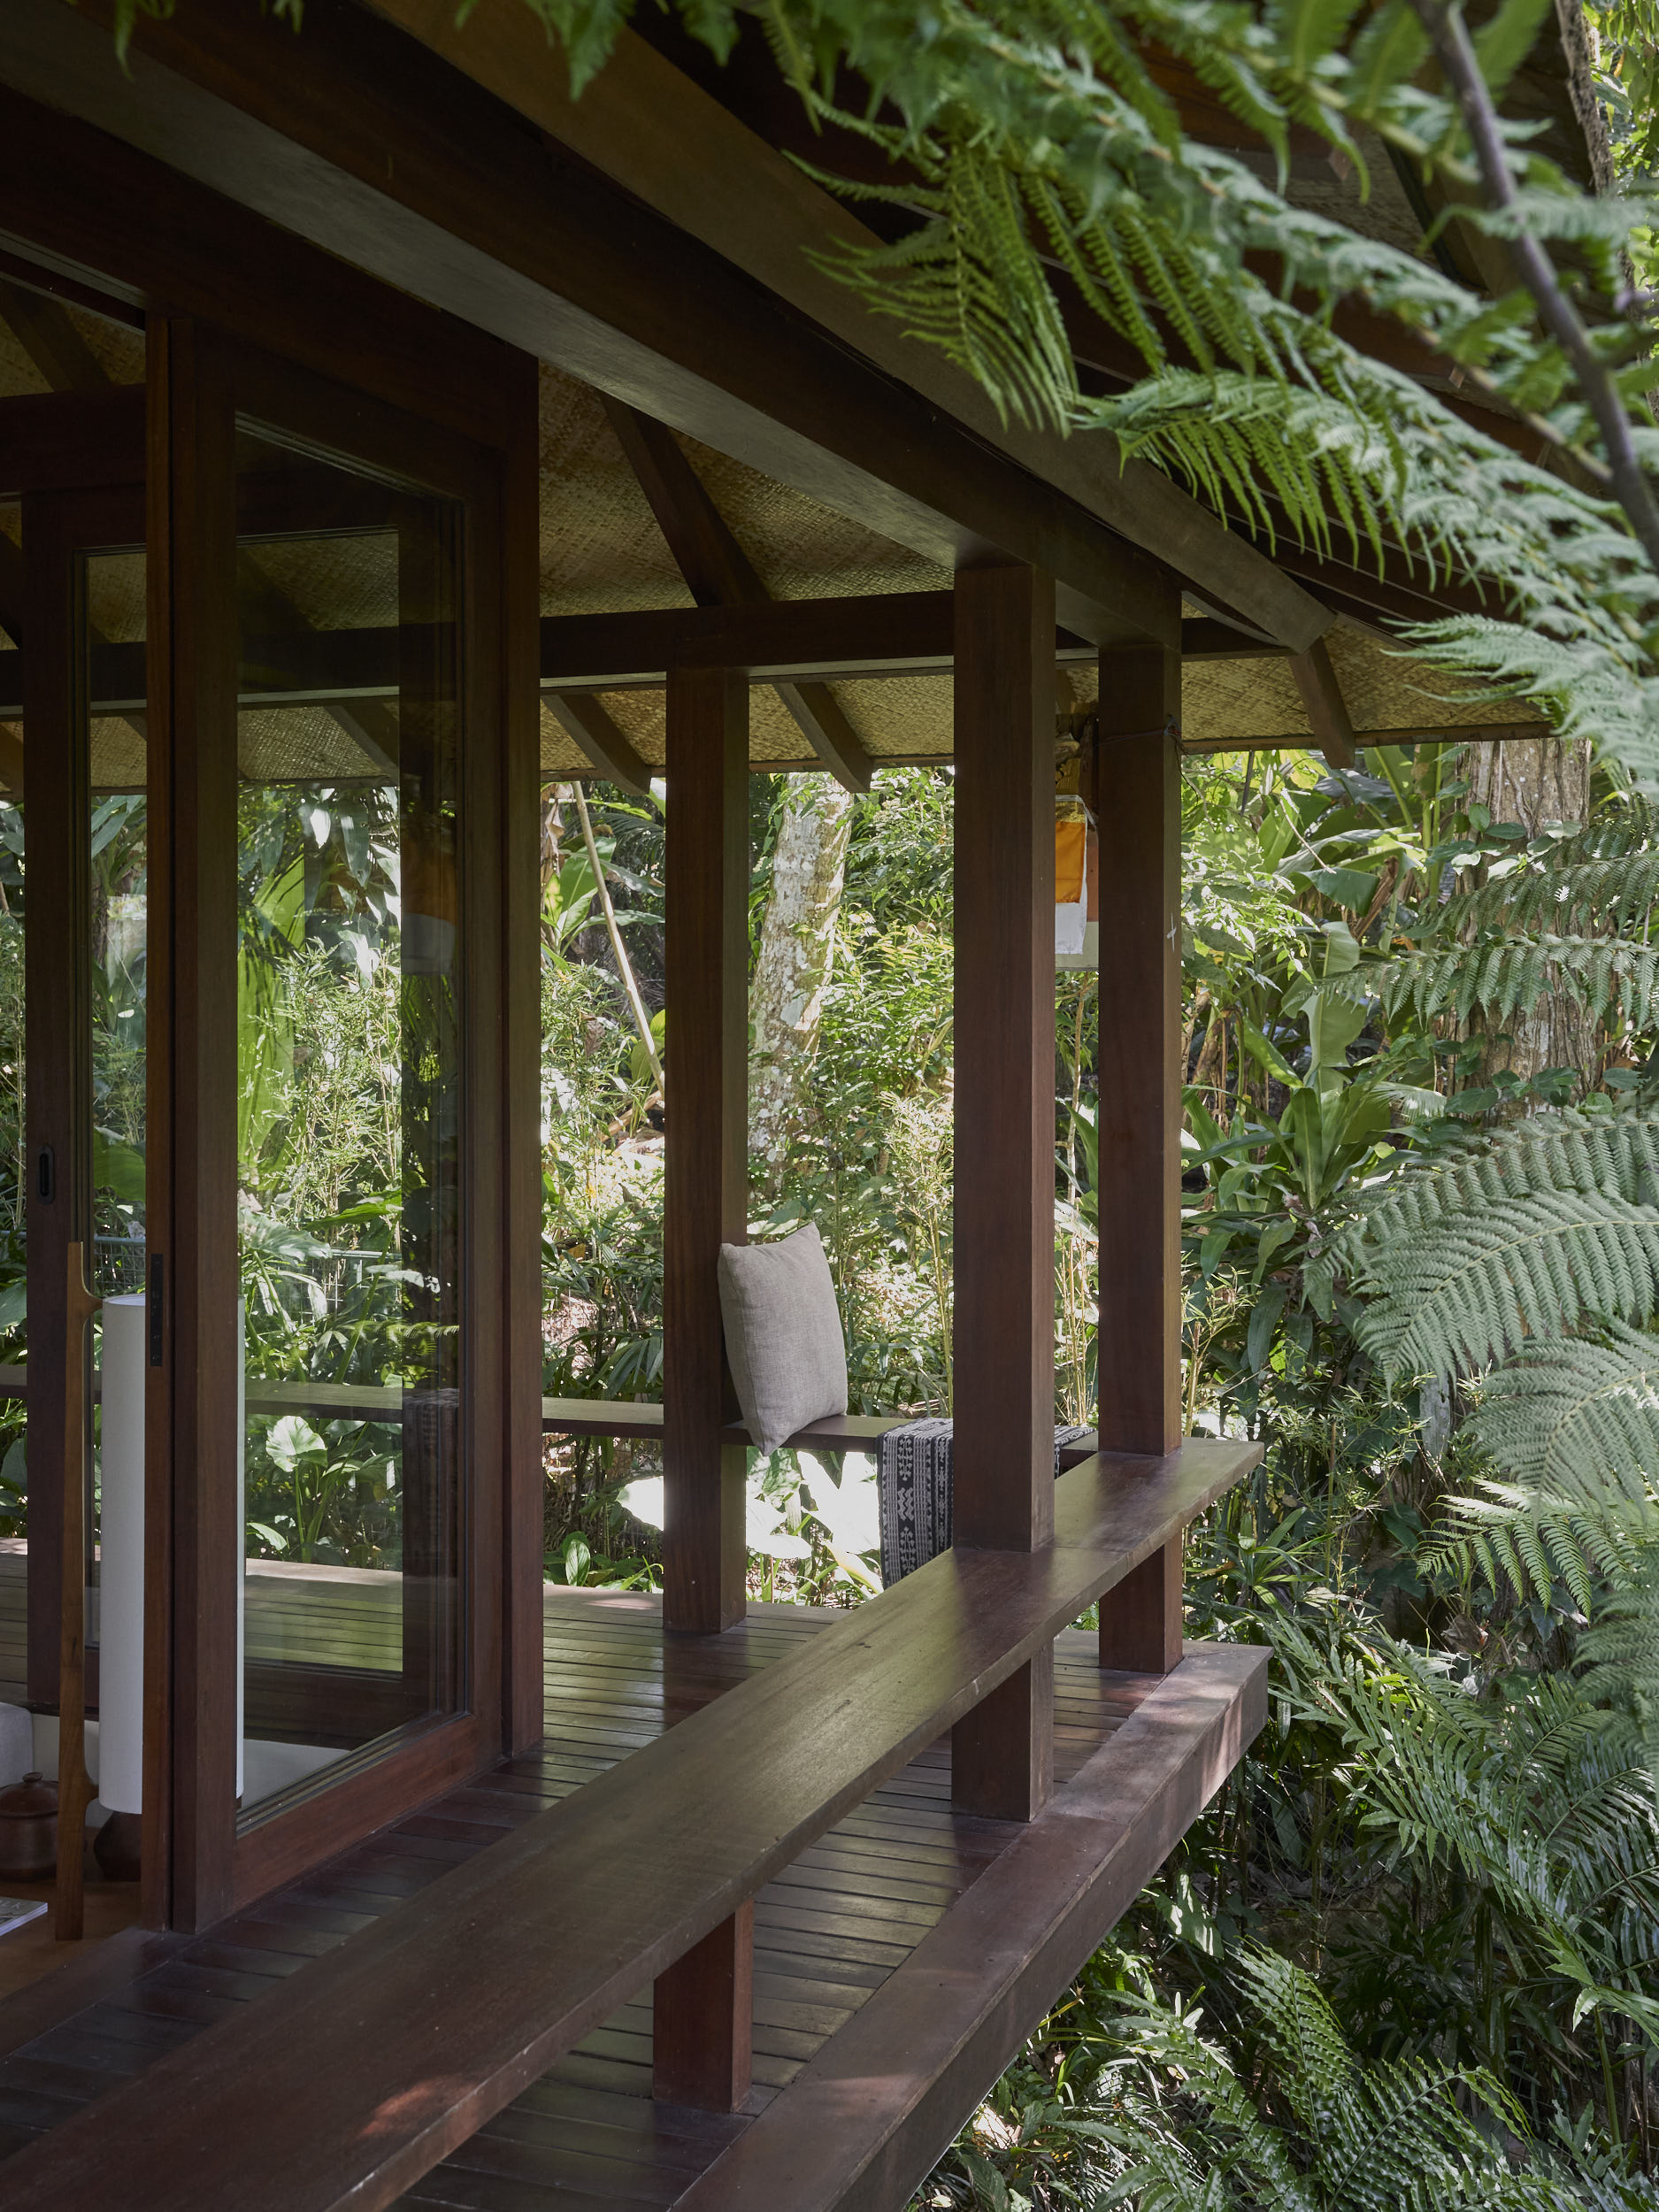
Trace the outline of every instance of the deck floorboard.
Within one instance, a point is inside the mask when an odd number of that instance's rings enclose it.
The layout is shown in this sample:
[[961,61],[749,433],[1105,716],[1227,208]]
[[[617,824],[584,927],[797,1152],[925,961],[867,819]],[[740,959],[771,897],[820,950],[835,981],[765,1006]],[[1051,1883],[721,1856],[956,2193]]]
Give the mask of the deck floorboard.
[[[956,1812],[950,1804],[948,1742],[940,1742],[887,1781],[760,1892],[756,1901],[755,2086],[744,2115],[726,2119],[652,2101],[649,1994],[621,2008],[399,2200],[403,2206],[484,2212],[615,2212],[670,2207],[885,1983],[1020,1831]],[[794,1651],[836,1617],[829,1613],[762,1608],[711,1648],[664,1643],[656,1603],[549,1588],[546,1599],[546,1740],[540,1749],[457,1790],[180,1948],[133,1981],[0,2059],[0,2159],[72,2116],[108,2087],[268,1991],[717,1696]],[[249,1584],[249,1648],[268,1655],[329,1651],[357,1665],[391,1663],[399,1615],[383,1591],[361,1581],[308,1583],[292,1575],[253,1578]],[[1151,1678],[1101,1676],[1093,1636],[1071,1631],[1056,1647],[1056,1778],[1067,1780],[1141,1703]],[[4,1671],[21,1649],[21,1560],[0,1555],[0,1697],[22,1694]]]

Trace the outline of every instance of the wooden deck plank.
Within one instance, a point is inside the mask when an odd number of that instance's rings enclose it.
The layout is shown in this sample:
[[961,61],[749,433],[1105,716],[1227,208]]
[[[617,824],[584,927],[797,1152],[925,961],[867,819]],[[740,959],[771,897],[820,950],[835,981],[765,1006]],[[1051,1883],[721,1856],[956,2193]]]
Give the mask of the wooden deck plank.
[[679,2200],[685,2212],[886,2212],[906,2200],[959,2126],[962,2114],[990,2083],[1232,1769],[1265,1719],[1267,1652],[1238,1647],[1189,1647],[1187,1656],[986,1874],[779,2097]]
[[[303,1963],[361,1952],[365,1929],[407,1923],[411,1894],[431,1899],[452,1876],[533,1836],[562,1796],[564,1814],[590,1793],[596,1777],[625,1770],[678,1719],[671,1743],[695,1713],[745,1699],[779,1666],[787,1673],[810,1662],[826,1629],[869,1628],[872,1613],[759,1608],[726,1640],[718,1664],[687,1665],[678,1647],[664,1653],[659,1608],[647,1596],[548,1590],[545,1614],[552,1680],[547,1743],[391,1831],[160,1962],[157,2003],[134,1991],[134,2021],[155,2017],[189,2034],[201,2022],[178,2017],[169,1990],[228,2002],[240,2031],[314,1978]],[[748,2109],[762,2114],[849,2024],[1021,1832],[965,1817],[949,1807],[948,1750],[934,1738],[785,1866],[757,1899],[757,2085]],[[69,2135],[8,2160],[6,2202],[32,2160],[72,2140],[78,2105],[97,2096],[106,2112],[122,2095],[111,2041],[142,2062],[146,2047],[87,2033],[92,2024],[80,2020],[52,2057],[32,2047],[13,2085],[0,2073],[0,2095],[23,2101],[0,2108],[0,2125],[69,2129]],[[494,2126],[549,2096],[575,2099],[569,2116],[608,2107],[651,2116],[648,2001],[614,2007],[589,2037],[526,2087]],[[1056,1648],[1056,1714],[1080,1761],[1136,1707],[1153,1683],[1143,1678],[1102,1683],[1092,1635],[1060,1629]],[[584,1734],[588,1719],[603,1724],[606,1690],[626,1707],[630,1724],[597,1746]],[[188,2047],[146,2069],[150,2095],[189,2053]],[[1097,1495],[1073,1524],[1091,1528],[1109,1517]],[[582,1685],[575,1713],[557,1690],[561,1675]],[[1187,1499],[1214,1478],[1215,1469],[1187,1471]],[[557,2212],[571,2212],[570,2181],[561,2179]],[[404,1832],[453,1824],[453,1836]],[[628,2200],[619,2183],[606,2201]],[[208,2045],[231,2031],[207,2029]]]
[[[594,1781],[404,1902],[397,1912],[156,2066],[142,2096],[122,2092],[8,2164],[8,2203],[20,2212],[119,2164],[132,2202],[215,2205],[233,2190],[247,2208],[388,2203],[663,1967],[780,1872],[822,1831],[901,1768],[1240,1472],[1248,1454],[1201,1444],[1152,1466],[1092,1461],[1056,1485],[1069,1548],[1024,1555],[949,1553],[876,1601],[818,1632]],[[861,1896],[853,1911],[824,1913],[763,1898],[757,1918],[879,1940],[882,1928],[921,1926],[924,1909]],[[188,2177],[155,2140],[155,2098],[216,2117]],[[302,2051],[309,2071],[305,2126],[297,2131],[270,2085]],[[619,1918],[632,1933],[621,1954],[606,1924]],[[591,1885],[597,1908],[586,1916],[572,1903]],[[330,2056],[349,2020],[352,2048]]]

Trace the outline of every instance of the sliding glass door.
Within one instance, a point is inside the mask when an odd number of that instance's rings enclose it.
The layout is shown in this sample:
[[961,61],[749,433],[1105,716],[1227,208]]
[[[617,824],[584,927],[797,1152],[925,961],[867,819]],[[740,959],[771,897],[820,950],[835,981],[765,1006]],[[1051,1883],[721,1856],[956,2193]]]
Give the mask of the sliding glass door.
[[172,965],[168,981],[165,1231],[152,1201],[152,1248],[166,1275],[165,1384],[156,1415],[174,1472],[174,1603],[201,1625],[174,1680],[173,1820],[188,1839],[174,1883],[173,1917],[195,1925],[477,1765],[501,1737],[501,1427],[495,1376],[505,1333],[498,1154],[502,714],[498,458],[421,421],[188,324],[166,331],[175,483],[168,570]]

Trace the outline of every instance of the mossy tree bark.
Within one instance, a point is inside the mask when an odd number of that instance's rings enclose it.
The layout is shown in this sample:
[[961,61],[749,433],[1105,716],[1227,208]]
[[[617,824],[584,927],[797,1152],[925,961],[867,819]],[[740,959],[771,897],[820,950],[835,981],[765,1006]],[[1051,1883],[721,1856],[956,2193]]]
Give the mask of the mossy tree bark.
[[[1495,744],[1470,744],[1463,752],[1471,803],[1486,806],[1494,823],[1519,823],[1532,837],[1555,824],[1585,824],[1590,809],[1591,747],[1587,741],[1563,741],[1553,733],[1542,732],[1537,739]],[[1590,1080],[1598,1053],[1595,1026],[1571,993],[1562,991],[1546,995],[1488,1035],[1481,1068],[1482,1080],[1507,1069],[1525,1080],[1551,1067],[1571,1067]]]
[[750,999],[750,1150],[775,1176],[803,1118],[833,956],[855,795],[828,776],[804,773],[791,780],[780,825]]

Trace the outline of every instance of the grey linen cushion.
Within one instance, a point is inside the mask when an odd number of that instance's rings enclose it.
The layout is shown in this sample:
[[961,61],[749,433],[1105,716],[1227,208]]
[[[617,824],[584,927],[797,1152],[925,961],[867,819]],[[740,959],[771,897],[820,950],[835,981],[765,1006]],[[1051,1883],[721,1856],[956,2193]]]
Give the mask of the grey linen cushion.
[[833,1283],[818,1231],[810,1223],[780,1241],[749,1246],[722,1245],[718,1269],[727,1355],[741,1410],[754,1444],[764,1452],[772,1452],[793,1433],[814,1420],[847,1412],[848,1382],[843,1334]]

